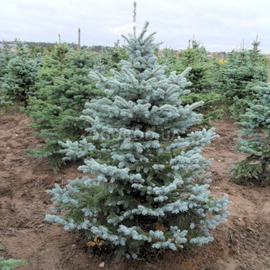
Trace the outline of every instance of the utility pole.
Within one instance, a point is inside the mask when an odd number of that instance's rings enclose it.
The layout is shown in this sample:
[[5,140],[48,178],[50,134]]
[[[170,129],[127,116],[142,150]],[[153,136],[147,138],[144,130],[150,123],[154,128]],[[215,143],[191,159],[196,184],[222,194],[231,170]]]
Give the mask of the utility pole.
[[80,51],[80,28],[78,28],[78,46],[77,51]]
[[[135,0],[134,5],[134,11],[133,20],[134,24],[136,23],[136,8],[137,4]],[[134,28],[133,26],[134,33],[134,37],[136,40],[136,25],[134,25]]]
[[61,46],[61,39],[60,34],[58,34],[59,39],[59,43]]

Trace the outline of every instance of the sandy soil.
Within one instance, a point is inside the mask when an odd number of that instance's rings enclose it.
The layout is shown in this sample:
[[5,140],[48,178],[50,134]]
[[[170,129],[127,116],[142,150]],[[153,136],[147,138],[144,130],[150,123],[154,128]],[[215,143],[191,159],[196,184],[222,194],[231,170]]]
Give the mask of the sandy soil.
[[231,162],[241,160],[242,156],[235,153],[232,147],[235,143],[233,139],[239,135],[234,132],[239,129],[231,119],[215,120],[216,131],[221,137],[205,148],[204,153],[205,158],[214,158],[211,169],[212,175],[211,191],[215,196],[222,197],[226,192],[233,203],[229,208],[231,213],[227,223],[220,224],[212,233],[215,239],[213,243],[199,247],[193,247],[175,252],[167,251],[159,258],[147,258],[141,261],[122,260],[121,262],[115,262],[114,255],[106,251],[95,252],[85,244],[89,241],[79,234],[72,234],[63,230],[62,226],[45,222],[44,217],[46,213],[50,213],[49,209],[51,205],[50,196],[45,191],[53,187],[55,182],[63,186],[67,183],[67,179],[74,179],[81,175],[77,170],[78,164],[71,164],[61,169],[58,174],[54,174],[45,160],[37,159],[32,157],[23,150],[28,147],[41,147],[43,142],[31,136],[33,131],[29,126],[31,120],[26,116],[19,113],[8,113],[0,116],[0,244],[5,247],[5,251],[0,251],[0,256],[17,259],[26,259],[29,264],[19,269],[48,270],[65,270],[116,269],[120,270],[129,269],[169,269],[227,270],[240,269],[270,269],[270,230],[269,226],[270,216],[270,187],[250,186],[241,186],[234,183],[228,182],[229,175],[224,171],[232,167]]

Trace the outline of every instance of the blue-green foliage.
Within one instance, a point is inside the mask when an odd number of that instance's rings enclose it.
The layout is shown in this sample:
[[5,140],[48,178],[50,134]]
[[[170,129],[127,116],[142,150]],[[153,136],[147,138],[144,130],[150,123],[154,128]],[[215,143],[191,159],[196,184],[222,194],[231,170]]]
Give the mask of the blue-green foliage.
[[14,55],[11,51],[7,44],[4,43],[3,49],[2,50],[0,54],[0,83],[1,83],[3,78],[6,73],[7,75],[7,68],[9,61]]
[[7,65],[5,74],[2,79],[0,90],[1,95],[0,100],[1,104],[5,105],[11,102],[23,102],[25,107],[27,107],[29,97],[35,93],[36,89],[37,74],[39,66],[41,63],[39,58],[32,58],[27,47],[21,42],[16,42],[16,50],[13,57],[9,60]]
[[15,55],[13,54],[12,54],[10,49],[7,44],[4,44],[4,46],[0,54],[0,105],[8,105],[11,103],[7,101],[5,97],[5,92],[3,88],[4,78],[4,77],[8,72],[7,65],[8,67],[9,60]]
[[169,76],[164,75],[166,67],[158,65],[154,50],[158,45],[154,43],[154,32],[145,38],[148,22],[137,39],[131,35],[125,38],[128,43],[125,48],[129,56],[129,61],[121,61],[121,72],[111,70],[114,76],[108,79],[96,71],[89,74],[97,81],[97,86],[109,94],[109,98],[104,98],[87,103],[82,118],[90,124],[86,130],[93,140],[103,141],[100,151],[110,157],[95,159],[90,153],[98,151],[93,144],[84,141],[73,143],[69,141],[62,143],[66,148],[66,159],[73,159],[85,156],[85,165],[78,167],[86,176],[81,179],[70,180],[67,186],[63,188],[56,184],[54,189],[46,191],[53,195],[52,201],[56,205],[51,209],[59,215],[46,215],[46,220],[62,224],[65,230],[73,230],[84,231],[89,238],[99,237],[101,245],[111,245],[115,247],[118,260],[123,256],[135,258],[143,256],[146,250],[178,249],[190,244],[201,245],[214,240],[208,229],[215,229],[218,224],[225,221],[228,214],[226,209],[229,202],[226,195],[221,199],[214,199],[209,190],[210,174],[206,172],[212,161],[201,157],[203,147],[217,137],[213,129],[187,133],[187,129],[201,120],[202,115],[195,113],[194,109],[204,103],[200,102],[185,106],[181,106],[181,97],[191,92],[185,88],[191,84],[184,77],[191,69],[186,69],[181,75],[171,72]]
[[270,83],[260,83],[253,89],[258,93],[257,98],[253,103],[249,103],[249,107],[244,115],[240,115],[241,122],[237,122],[244,128],[238,132],[243,133],[243,138],[237,139],[238,145],[235,146],[236,149],[247,156],[243,161],[235,163],[236,167],[229,171],[232,173],[232,177],[235,179],[239,178],[242,183],[246,184],[250,182],[257,181],[262,185],[269,181],[270,169],[269,171],[270,159]]

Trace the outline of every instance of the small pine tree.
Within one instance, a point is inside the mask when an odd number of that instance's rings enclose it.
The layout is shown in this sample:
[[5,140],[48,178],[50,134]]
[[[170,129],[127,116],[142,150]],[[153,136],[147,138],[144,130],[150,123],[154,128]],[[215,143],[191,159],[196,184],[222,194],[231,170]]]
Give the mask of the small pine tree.
[[[2,257],[0,257],[0,270],[9,270],[13,269],[17,267],[26,265],[28,263],[24,260],[18,260],[10,259],[6,260]],[[3,250],[4,248],[4,247],[0,245],[0,250]]]
[[191,49],[189,46],[186,50],[181,50],[178,54],[174,51],[169,49],[165,49],[159,57],[159,63],[167,65],[167,69],[168,73],[174,70],[176,71],[176,74],[180,74],[188,67],[192,68],[190,72],[186,76],[188,81],[189,81],[193,84],[190,86],[191,94],[183,97],[181,97],[183,105],[194,103],[200,101],[204,102],[204,107],[198,107],[195,111],[199,113],[203,113],[203,117],[200,123],[201,126],[210,126],[209,120],[221,118],[223,110],[220,107],[220,94],[217,94],[216,88],[213,90],[210,82],[210,78],[213,72],[217,72],[213,68],[213,61],[210,61],[205,48],[197,41],[193,40]]
[[230,106],[230,110],[235,120],[239,120],[239,115],[243,114],[248,107],[248,103],[252,102],[253,99],[256,98],[256,91],[253,90],[255,85],[260,81],[263,82],[268,82],[268,61],[267,57],[262,54],[258,48],[259,42],[256,42],[257,46],[252,50],[240,49],[242,50],[234,50],[228,54],[227,62],[224,64],[219,77],[220,86],[221,86],[220,92],[223,96],[226,103]]
[[65,45],[58,45],[54,47],[51,57],[46,57],[40,73],[41,83],[41,87],[37,92],[37,96],[30,98],[30,105],[28,109],[29,114],[34,123],[29,125],[38,131],[33,134],[37,137],[45,140],[45,146],[39,149],[27,149],[27,151],[34,156],[41,157],[48,157],[51,166],[55,171],[64,163],[63,156],[60,151],[61,147],[58,141],[64,140],[68,140],[74,141],[79,140],[85,131],[84,130],[87,126],[85,122],[79,116],[84,107],[85,103],[93,98],[97,98],[104,94],[99,90],[95,89],[93,80],[87,76],[90,71],[90,67],[93,63],[92,59],[95,54],[87,52],[87,50],[77,51],[70,49]]
[[177,52],[177,51],[170,48],[165,48],[165,49],[158,51],[157,54],[158,60],[157,58],[158,64],[162,65],[166,65],[167,68],[166,71],[168,74],[175,69],[176,66],[181,65],[181,60],[180,62],[179,57],[176,56]]
[[120,42],[118,39],[116,43],[115,41],[114,47],[109,48],[103,47],[101,53],[95,59],[94,65],[94,69],[100,72],[104,75],[107,76],[112,76],[112,74],[110,71],[111,69],[115,69],[119,71],[119,62],[122,60],[127,60],[127,55],[124,49],[120,46]]
[[16,50],[12,59],[8,63],[7,68],[7,72],[3,78],[3,82],[1,85],[1,91],[3,95],[1,98],[4,101],[1,103],[5,103],[9,101],[14,102],[23,102],[25,107],[27,107],[28,103],[29,96],[33,94],[36,90],[36,86],[37,74],[39,66],[39,60],[32,58],[27,47],[20,41],[15,42],[16,46]]
[[240,115],[241,122],[237,122],[244,128],[238,132],[243,133],[243,138],[237,139],[238,144],[234,147],[239,151],[247,156],[243,161],[234,163],[237,165],[233,169],[229,170],[232,175],[232,179],[239,179],[244,184],[257,180],[262,185],[269,181],[270,169],[269,164],[270,166],[270,83],[260,83],[254,89],[257,93],[257,100],[254,100],[254,103],[249,103],[249,107],[244,115]]
[[11,102],[8,102],[5,98],[5,92],[3,88],[4,77],[8,72],[7,68],[9,61],[13,56],[10,49],[6,43],[5,42],[2,50],[0,54],[0,105],[7,105]]
[[64,189],[56,184],[54,189],[47,191],[53,195],[52,201],[57,206],[52,209],[60,215],[47,215],[46,220],[64,225],[64,230],[80,230],[85,232],[88,237],[94,239],[90,244],[112,245],[116,248],[117,260],[123,256],[135,258],[144,255],[145,250],[177,249],[190,244],[201,245],[214,240],[207,229],[214,229],[221,222],[226,221],[228,200],[226,195],[221,199],[216,199],[208,193],[210,173],[205,173],[212,161],[203,158],[200,154],[205,144],[218,137],[211,129],[187,133],[187,128],[199,122],[202,116],[192,111],[197,107],[202,106],[202,102],[182,107],[179,97],[190,92],[184,88],[190,85],[184,77],[189,69],[178,75],[173,71],[168,78],[164,73],[166,67],[158,65],[154,50],[159,44],[154,43],[153,33],[144,38],[148,25],[147,21],[142,32],[136,39],[130,33],[130,38],[124,37],[129,45],[125,45],[130,61],[121,61],[122,72],[111,70],[114,76],[107,79],[98,72],[91,72],[90,76],[98,81],[97,85],[106,91],[111,97],[92,101],[86,104],[83,118],[92,125],[85,130],[93,134],[93,140],[103,140],[101,151],[107,153],[111,158],[96,159],[92,156],[87,155],[87,151],[91,151],[96,147],[84,141],[74,143],[66,142],[66,155],[71,158],[86,155],[85,165],[78,168],[86,174],[95,174],[95,178],[85,177],[71,181]]
[[187,76],[188,81],[192,82],[192,87],[191,85],[190,90],[194,93],[200,94],[209,92],[208,89],[208,79],[211,73],[209,72],[212,65],[207,55],[206,49],[198,41],[192,40],[192,48],[188,48],[179,52],[179,59],[181,62],[183,64],[176,68],[180,73],[184,71],[187,67],[191,67],[192,69]]
[[37,44],[31,43],[28,45],[30,50],[30,56],[31,54],[32,58],[36,58],[37,55],[42,55],[44,54],[44,50],[43,49],[39,44],[39,43]]
[[2,50],[0,54],[0,83],[5,74],[7,74],[7,68],[9,61],[13,56],[10,49],[6,43],[5,42]]
[[53,85],[53,79],[57,77],[59,77],[63,75],[62,71],[64,70],[62,69],[69,67],[69,63],[66,59],[66,55],[70,50],[72,48],[65,43],[60,44],[56,43],[52,49],[51,51],[46,49],[44,54],[42,67],[39,69],[38,73],[38,77],[39,89],[37,94],[41,99],[42,97],[42,92],[45,91],[44,87],[48,85]]

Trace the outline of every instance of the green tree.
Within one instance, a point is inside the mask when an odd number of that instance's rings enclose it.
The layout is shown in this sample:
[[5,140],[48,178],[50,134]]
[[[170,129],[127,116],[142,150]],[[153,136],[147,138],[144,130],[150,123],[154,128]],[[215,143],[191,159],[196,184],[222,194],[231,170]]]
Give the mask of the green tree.
[[88,75],[90,71],[90,67],[93,63],[92,59],[95,53],[90,53],[86,50],[79,51],[75,51],[64,45],[56,45],[50,55],[45,55],[44,64],[39,73],[41,83],[41,87],[37,92],[37,96],[30,98],[30,105],[28,109],[29,114],[34,123],[29,125],[38,131],[33,134],[37,137],[44,139],[46,144],[40,149],[27,149],[27,151],[34,156],[41,157],[48,157],[51,167],[55,170],[65,162],[62,159],[63,155],[59,151],[61,147],[58,142],[59,141],[68,139],[73,141],[80,139],[85,132],[86,125],[85,121],[81,120],[79,116],[84,107],[85,103],[93,98],[97,98],[104,94],[99,90],[95,89],[93,81]]
[[236,139],[238,143],[235,147],[238,151],[246,155],[246,158],[240,162],[236,162],[234,168],[230,170],[233,179],[239,179],[242,183],[246,184],[257,180],[262,185],[269,181],[270,169],[270,97],[270,83],[259,83],[254,89],[257,93],[257,99],[252,101],[254,102],[249,104],[249,108],[247,108],[246,113],[240,116],[241,121],[236,123],[244,127],[239,132],[243,134],[243,138]]
[[199,113],[203,113],[203,118],[199,125],[206,126],[210,126],[209,120],[220,118],[222,115],[222,108],[220,108],[220,96],[217,92],[213,85],[212,73],[216,73],[216,69],[214,69],[215,62],[209,60],[206,49],[197,41],[193,40],[192,43],[192,48],[188,47],[186,50],[182,50],[177,54],[174,50],[168,49],[163,50],[163,53],[159,57],[159,63],[167,65],[167,71],[168,73],[175,70],[177,74],[181,74],[187,67],[191,67],[191,71],[187,75],[187,80],[193,84],[188,88],[191,90],[191,94],[181,98],[183,105],[194,103],[200,101],[204,101],[205,106],[197,108],[196,111]]
[[35,43],[30,43],[29,46],[30,51],[30,55],[34,58],[36,58],[37,55],[43,55],[44,51],[42,47],[38,44],[40,43],[34,44]]
[[168,75],[172,69],[173,71],[174,69],[177,64],[180,65],[181,63],[182,62],[178,59],[180,58],[176,56],[177,52],[177,51],[174,50],[169,48],[166,48],[162,50],[157,52],[158,59],[158,63],[161,65],[166,65],[167,67],[166,71],[167,71]]
[[5,100],[5,93],[3,89],[4,77],[8,72],[7,66],[8,66],[9,61],[13,56],[13,55],[7,43],[3,43],[3,48],[0,54],[0,105],[6,105],[10,103]]
[[128,57],[126,53],[124,48],[120,46],[120,42],[118,39],[116,43],[115,41],[114,47],[109,48],[105,47],[103,47],[98,57],[95,58],[94,69],[102,73],[106,76],[112,76],[112,73],[109,71],[112,69],[120,70],[119,65],[120,61],[122,60],[126,60]]
[[207,55],[206,49],[197,41],[193,40],[192,43],[192,47],[185,50],[179,51],[179,59],[182,63],[182,65],[178,66],[177,71],[182,72],[187,67],[191,67],[192,69],[187,76],[188,81],[192,82],[192,86],[190,88],[193,93],[200,93],[200,94],[208,92],[207,85],[210,74],[209,70],[212,65]]
[[43,95],[40,93],[43,92],[44,87],[48,85],[53,85],[53,79],[55,78],[63,75],[63,69],[68,67],[69,63],[70,62],[66,61],[66,57],[67,53],[72,49],[66,43],[60,44],[56,43],[53,48],[52,51],[46,51],[43,58],[43,63],[42,68],[40,68],[38,73],[39,91],[39,95]]
[[2,50],[0,54],[0,82],[1,82],[5,74],[7,74],[7,68],[9,61],[13,56],[13,55],[10,50],[9,46],[8,46],[5,42]]
[[220,83],[220,92],[223,96],[223,100],[230,106],[230,110],[235,120],[239,120],[239,116],[244,113],[248,107],[248,104],[255,98],[257,93],[253,90],[255,85],[260,81],[263,82],[268,82],[268,60],[266,56],[262,54],[258,48],[259,42],[256,42],[254,46],[253,50],[248,50],[244,49],[238,50],[234,50],[228,53],[228,57],[226,62],[223,66],[218,80]]
[[[2,257],[0,257],[0,270],[9,270],[13,269],[17,267],[26,265],[28,263],[24,260],[18,260],[10,259],[6,260]],[[4,247],[0,245],[0,250],[3,250],[4,248]]]

